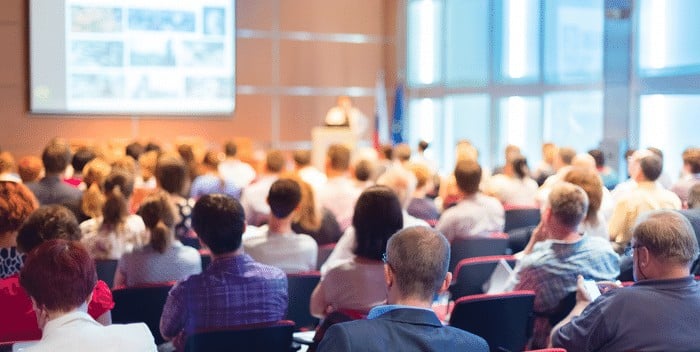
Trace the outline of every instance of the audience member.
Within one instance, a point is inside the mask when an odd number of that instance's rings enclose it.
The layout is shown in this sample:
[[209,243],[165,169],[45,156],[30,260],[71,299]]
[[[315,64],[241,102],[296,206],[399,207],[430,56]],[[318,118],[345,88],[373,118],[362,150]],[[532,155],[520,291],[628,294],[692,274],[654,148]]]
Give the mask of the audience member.
[[44,173],[43,169],[43,165],[40,158],[33,156],[25,156],[20,159],[17,167],[19,175],[23,183],[27,184],[35,182],[41,178]]
[[9,181],[0,181],[0,280],[19,272],[23,262],[25,255],[17,250],[17,232],[23,223],[38,206],[38,202],[31,191],[27,187],[20,183]]
[[416,153],[412,155],[411,160],[414,164],[420,164],[425,166],[429,169],[431,174],[435,174],[438,168],[436,162],[427,156],[426,151],[429,147],[430,143],[424,140],[420,140],[417,146]]
[[680,180],[675,183],[670,189],[679,196],[684,205],[687,205],[689,192],[694,185],[700,183],[700,148],[689,148],[684,151],[682,156],[683,162],[683,175]]
[[[657,180],[658,183],[665,189],[670,189],[673,184],[670,176],[662,167],[662,172]],[[647,150],[651,152],[660,158],[663,167],[664,158],[663,151],[658,148],[652,147],[648,147]]]
[[139,173],[135,180],[135,188],[140,189],[144,189],[151,190],[156,188],[157,184],[155,176],[155,172],[159,156],[158,152],[152,151],[141,154],[139,158],[138,157]]
[[79,188],[84,190],[81,200],[81,214],[75,216],[83,215],[89,218],[98,218],[102,216],[102,209],[106,199],[104,193],[104,184],[105,180],[111,171],[111,167],[103,158],[95,158],[89,162],[84,166],[83,179]]
[[227,141],[224,146],[225,159],[219,163],[218,168],[220,175],[227,180],[231,180],[240,188],[246,188],[256,177],[256,173],[253,167],[237,158],[238,150],[237,144],[233,141]]
[[206,153],[201,166],[201,173],[193,180],[190,191],[190,197],[196,199],[204,195],[214,193],[219,193],[226,194],[237,199],[240,199],[241,189],[235,184],[233,180],[224,178],[218,171],[219,159],[218,153],[211,151]]
[[[72,157],[71,164],[73,171],[73,173],[71,177],[64,180],[67,183],[74,187],[80,188],[83,180],[83,170],[86,164],[92,160],[96,158],[96,154],[92,148],[86,147],[82,147],[77,149],[75,153]],[[84,190],[84,188],[80,190]]]
[[319,192],[319,200],[323,206],[331,211],[334,215],[340,226],[343,231],[349,227],[352,220],[354,206],[361,192],[355,187],[349,172],[350,166],[350,149],[343,145],[335,144],[328,147],[326,162],[326,173],[328,177],[327,183]]
[[698,241],[700,242],[700,184],[695,184],[697,185],[692,186],[688,195],[688,209],[680,210],[680,213],[684,215],[688,219],[692,226],[695,233],[695,235],[699,237]]
[[44,332],[40,341],[24,350],[37,352],[46,351],[156,351],[153,337],[147,326],[143,323],[103,326],[88,314],[88,305],[93,297],[93,291],[97,283],[97,276],[94,262],[85,248],[77,242],[58,239],[44,242],[29,254],[19,278],[20,285],[30,297],[39,327]]
[[17,166],[15,162],[14,158],[11,153],[7,152],[0,152],[0,181],[23,182],[17,172]]
[[267,223],[270,212],[269,206],[266,200],[271,186],[279,177],[280,173],[284,170],[286,162],[284,154],[278,150],[271,150],[267,152],[265,162],[264,171],[256,181],[246,187],[243,191],[241,198],[241,203],[245,210],[246,221],[249,225],[258,226]]
[[136,249],[130,253],[124,253],[120,259],[114,280],[114,287],[127,286],[133,286],[174,281],[181,281],[192,275],[200,273],[202,268],[200,253],[195,249],[184,245],[175,237],[174,228],[177,218],[177,211],[165,191],[158,191],[145,199],[141,206],[139,213],[148,231],[150,242],[144,246]]
[[342,234],[340,227],[332,213],[327,209],[319,204],[316,199],[313,187],[309,184],[298,177],[291,177],[298,183],[301,189],[301,199],[297,210],[294,214],[293,221],[291,227],[293,232],[307,234],[313,238],[319,246],[322,245],[337,242]]
[[354,185],[360,193],[366,189],[374,184],[372,177],[375,168],[373,162],[367,159],[360,159],[353,164],[352,170],[352,174]]
[[548,142],[542,144],[542,148],[541,151],[542,155],[542,159],[535,169],[532,174],[532,178],[537,182],[539,186],[542,186],[547,178],[555,173],[554,165],[554,160],[558,152],[557,147],[554,143]]
[[491,177],[484,186],[484,193],[498,199],[505,207],[537,207],[536,197],[538,189],[537,183],[531,178],[526,159],[518,153],[510,156],[502,170],[502,172]]
[[502,174],[506,166],[510,163],[517,157],[522,155],[520,147],[512,144],[508,144],[504,150],[504,156],[505,164],[497,167],[493,171],[493,175]]
[[386,248],[385,263],[383,267],[388,304],[375,307],[369,312],[368,319],[336,324],[329,328],[319,347],[318,351],[382,351],[388,349],[406,351],[416,350],[425,351],[488,351],[489,347],[483,339],[466,331],[443,325],[431,309],[433,298],[436,294],[446,291],[451,283],[451,275],[448,271],[450,253],[449,244],[439,232],[425,227],[411,227],[400,231],[389,239]]
[[563,179],[564,175],[568,172],[577,154],[575,149],[568,147],[559,147],[557,150],[553,163],[553,168],[555,173],[547,178],[539,189],[537,198],[539,203],[542,204],[548,199],[548,195],[554,185]]
[[411,155],[411,150],[410,146],[406,143],[400,143],[395,146],[393,154],[395,160],[399,165],[404,166],[410,161]]
[[258,323],[278,321],[285,316],[288,302],[286,275],[280,269],[255,262],[241,247],[241,237],[246,228],[244,209],[237,200],[225,195],[213,194],[200,197],[193,210],[192,224],[200,239],[208,246],[212,253],[212,264],[200,274],[193,275],[170,290],[161,318],[160,329],[162,336],[168,340],[175,339],[174,345],[181,349],[187,336],[200,329],[211,329]]
[[433,199],[427,197],[427,194],[432,193],[435,186],[430,169],[425,164],[417,163],[413,163],[408,166],[408,169],[413,173],[416,178],[417,184],[406,210],[410,215],[423,220],[432,226],[436,225],[440,215]]
[[176,154],[164,154],[157,161],[155,176],[158,187],[168,193],[171,203],[176,207],[179,220],[175,226],[175,236],[180,240],[191,240],[197,236],[192,232],[191,216],[195,201],[192,199],[185,198],[181,195],[187,182],[187,166],[180,156]]
[[134,176],[123,169],[115,168],[110,173],[105,180],[104,187],[105,200],[102,210],[102,216],[84,221],[79,225],[83,235],[82,241],[94,259],[118,259],[125,253],[130,252],[146,243],[146,232],[144,223],[139,215],[130,215],[128,211],[128,200],[133,192]]
[[27,183],[27,187],[34,193],[41,205],[59,204],[71,205],[74,209],[79,203],[83,192],[63,182],[62,178],[65,171],[71,158],[70,148],[64,141],[56,140],[52,140],[45,148],[41,157],[45,172],[45,176],[37,182]]
[[601,212],[599,212],[603,197],[603,185],[599,174],[595,171],[588,168],[574,167],[564,176],[563,181],[571,183],[580,187],[585,191],[588,198],[588,209],[584,218],[579,225],[579,232],[585,235],[590,236],[599,237],[607,241],[610,237],[607,230],[607,223],[605,218]]
[[191,144],[182,144],[177,147],[177,152],[180,156],[184,162],[186,166],[187,172],[186,184],[183,190],[183,196],[189,195],[189,190],[191,183],[200,173],[199,166],[195,157],[194,150]]
[[[28,295],[20,286],[19,275],[15,274],[7,278],[0,280],[0,319],[0,341],[21,341],[36,340],[41,338],[41,331],[37,321],[37,317],[32,309],[32,303]],[[17,246],[21,253],[29,253],[45,241],[56,239],[60,239],[79,242],[81,237],[79,226],[73,213],[68,209],[59,205],[50,205],[41,207],[32,213],[19,230],[17,237]],[[98,281],[93,289],[92,298],[88,304],[87,311],[90,316],[102,324],[107,325],[111,323],[111,310],[114,306],[110,289],[103,281]]]
[[584,190],[577,186],[566,182],[560,182],[552,188],[540,223],[534,232],[522,254],[522,258],[516,266],[517,276],[514,290],[535,290],[534,310],[536,314],[531,348],[546,348],[551,327],[548,317],[568,293],[576,290],[576,275],[582,275],[587,278],[600,281],[605,280],[614,280],[619,273],[619,259],[606,240],[597,237],[581,235],[577,229],[586,215],[588,207],[588,199]]
[[662,209],[680,209],[682,204],[677,195],[655,183],[662,171],[662,163],[659,157],[646,151],[640,158],[640,153],[636,152],[634,158],[637,158],[638,167],[631,168],[633,181],[638,185],[628,193],[618,200],[608,224],[608,229],[610,236],[610,240],[614,242],[615,250],[621,253],[628,244],[632,236],[632,230],[637,219],[643,212]]
[[689,271],[691,263],[698,257],[698,244],[692,228],[686,219],[671,210],[660,210],[643,215],[633,232],[632,245],[629,250],[632,256],[635,284],[629,287],[610,289],[592,302],[583,285],[583,278],[579,277],[576,306],[559,327],[553,329],[552,345],[572,351],[682,351],[694,350],[700,345],[700,337],[694,323],[700,314],[700,287]]
[[138,161],[143,153],[145,152],[145,147],[140,143],[136,141],[129,143],[125,148],[125,155],[130,156],[133,160]]
[[612,190],[616,186],[618,182],[618,176],[614,169],[611,168],[605,164],[605,157],[603,152],[599,149],[592,149],[587,152],[594,158],[599,176],[600,176],[604,185],[608,190]]
[[317,192],[326,183],[327,179],[326,175],[311,164],[311,150],[303,149],[305,150],[297,150],[293,152],[293,158],[295,165],[296,174],[305,182],[312,186]]
[[398,198],[392,190],[385,186],[374,186],[365,190],[360,196],[355,206],[352,224],[356,244],[353,248],[353,255],[350,259],[340,260],[323,274],[321,280],[313,292],[311,298],[310,310],[312,315],[321,318],[334,311],[354,311],[365,315],[372,307],[385,303],[387,296],[384,280],[384,270],[382,260],[382,255],[386,248],[386,244],[391,235],[403,227],[402,208]]
[[482,169],[476,161],[470,160],[464,160],[457,163],[454,170],[454,177],[462,199],[455,206],[444,211],[436,227],[450,241],[471,236],[485,236],[491,233],[503,231],[504,223],[504,208],[498,200],[479,192],[479,185],[482,175]]
[[299,206],[302,196],[301,188],[298,183],[291,179],[285,178],[280,178],[272,184],[267,199],[271,210],[267,227],[262,229],[260,234],[248,238],[243,241],[244,249],[255,261],[280,268],[286,273],[295,273],[316,270],[318,246],[315,240],[308,235],[295,233],[291,228],[292,220]]

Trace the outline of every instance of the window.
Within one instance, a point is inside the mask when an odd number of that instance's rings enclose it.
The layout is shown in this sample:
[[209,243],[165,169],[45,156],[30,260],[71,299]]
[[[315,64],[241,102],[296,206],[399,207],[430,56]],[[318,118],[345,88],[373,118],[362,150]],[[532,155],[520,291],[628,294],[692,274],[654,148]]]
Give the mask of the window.
[[574,91],[572,92],[556,92],[545,95],[543,140],[553,142],[558,145],[572,147],[581,152],[597,148],[603,137],[603,94],[599,91],[584,92]]
[[448,0],[446,12],[446,35],[445,39],[446,53],[446,82],[450,85],[475,86],[485,86],[488,82],[488,73],[489,67],[488,60],[489,45],[488,16],[483,15],[489,11],[487,1]]
[[504,81],[519,82],[526,81],[535,81],[539,79],[539,39],[540,21],[539,0],[502,0],[502,23],[500,57],[501,67],[500,78]]
[[538,97],[533,97],[511,96],[500,100],[499,106],[500,110],[500,139],[497,157],[498,165],[503,165],[505,162],[504,152],[506,145],[512,144],[520,147],[522,153],[527,159],[530,166],[537,164],[541,158],[542,129],[541,110],[541,99]]
[[429,85],[438,82],[441,76],[441,52],[438,47],[442,40],[442,33],[440,30],[442,6],[441,2],[430,0],[409,1],[408,9],[407,48],[408,53],[407,60],[408,79],[409,85]]

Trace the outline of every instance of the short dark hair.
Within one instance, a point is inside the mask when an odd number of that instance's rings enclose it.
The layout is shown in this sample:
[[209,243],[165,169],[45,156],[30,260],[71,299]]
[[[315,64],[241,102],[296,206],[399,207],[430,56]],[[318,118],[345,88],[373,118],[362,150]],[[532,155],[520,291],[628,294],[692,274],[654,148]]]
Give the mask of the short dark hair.
[[301,189],[298,183],[291,179],[283,178],[274,182],[271,186],[268,194],[267,201],[270,207],[271,214],[277,218],[285,218],[294,211],[301,201]]
[[560,147],[558,150],[558,155],[562,162],[566,165],[571,165],[575,156],[576,156],[576,150],[570,147]]
[[20,284],[26,291],[28,295],[34,299],[39,307],[43,307],[51,311],[71,311],[84,303],[93,291],[97,282],[97,276],[94,261],[85,247],[78,242],[58,239],[45,241],[29,254],[20,273],[19,280]]
[[403,297],[417,297],[424,300],[432,300],[433,295],[439,291],[446,277],[450,260],[450,245],[446,238],[438,231],[425,226],[414,226],[399,231],[388,240],[386,252],[387,256],[387,263],[395,276],[397,287]]
[[639,161],[640,169],[645,178],[649,181],[656,181],[662,173],[663,167],[662,160],[658,155],[652,154],[641,158]]
[[56,174],[65,171],[71,158],[71,154],[69,146],[63,142],[53,141],[45,147],[42,153],[42,162],[47,174]]
[[199,237],[210,249],[215,254],[222,254],[235,251],[240,248],[242,236],[245,229],[245,215],[244,210],[241,205],[235,198],[222,194],[209,194],[201,197],[195,204],[192,214],[192,226]]
[[605,164],[605,160],[604,153],[599,149],[593,149],[588,151],[588,154],[592,156],[594,158],[596,165],[596,167],[603,167]]
[[421,151],[421,152],[426,150],[429,147],[430,143],[424,140],[420,140],[418,144],[418,150]]
[[160,187],[169,193],[174,194],[178,194],[183,191],[188,175],[187,166],[182,158],[179,155],[172,154],[168,155],[163,155],[158,159],[155,172],[156,179]]
[[161,151],[161,147],[160,145],[156,143],[151,141],[152,142],[148,142],[145,147],[145,152],[151,151],[155,151],[159,152]]
[[135,160],[138,160],[143,153],[145,152],[145,149],[143,145],[138,142],[133,142],[129,144],[128,144],[125,149],[125,153],[128,157],[129,156]]
[[24,253],[28,253],[40,244],[47,240],[54,239],[63,239],[73,241],[78,241],[83,237],[77,220],[73,212],[61,205],[47,205],[39,208],[31,214],[20,228],[18,232],[17,241],[18,248]]
[[478,192],[482,174],[482,170],[480,166],[476,161],[470,160],[461,160],[457,162],[454,170],[454,174],[457,186],[463,192],[469,196]]
[[283,171],[286,163],[285,157],[281,150],[269,150],[266,156],[266,169],[271,172],[276,173]]
[[96,157],[96,153],[90,148],[84,147],[80,147],[75,153],[72,158],[71,165],[76,172],[81,172],[86,164],[90,161]]
[[354,175],[356,179],[363,182],[369,180],[372,174],[374,167],[373,163],[370,160],[362,159],[355,164],[354,169]]
[[293,159],[297,166],[306,166],[310,164],[311,162],[311,151],[309,150],[295,150],[293,153]]
[[233,141],[227,141],[224,145],[224,152],[227,157],[235,157],[237,153],[237,144]]
[[350,163],[351,152],[349,148],[341,144],[334,144],[329,146],[327,152],[327,156],[331,169],[341,171],[345,171],[349,169]]
[[356,240],[356,247],[353,254],[369,259],[381,260],[386,247],[386,244],[391,235],[403,227],[403,217],[402,208],[398,198],[390,188],[385,186],[372,186],[363,191],[356,203],[353,216],[352,223],[355,230]]

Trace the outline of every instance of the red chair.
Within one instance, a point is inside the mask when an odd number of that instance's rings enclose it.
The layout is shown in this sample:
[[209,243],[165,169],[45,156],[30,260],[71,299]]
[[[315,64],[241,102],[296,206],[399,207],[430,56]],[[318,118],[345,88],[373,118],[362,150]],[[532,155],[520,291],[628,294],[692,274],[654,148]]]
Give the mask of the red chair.
[[160,318],[169,292],[175,283],[174,281],[158,284],[152,284],[135,287],[123,288],[113,290],[112,294],[115,305],[111,313],[113,323],[127,324],[128,323],[143,322],[148,326],[155,339],[155,344],[160,344],[164,342],[159,330]]
[[320,280],[320,271],[292,274],[287,274],[288,286],[288,307],[286,319],[293,320],[296,324],[295,330],[311,330],[315,328],[319,320],[311,315],[309,310],[311,294]]
[[229,351],[255,351],[288,352],[292,350],[293,333],[295,324],[293,321],[285,320],[275,322],[238,326],[220,329],[209,329],[198,332],[189,336],[186,341],[184,352],[193,352],[204,351],[208,352]]
[[459,238],[452,241],[451,248],[451,253],[449,270],[453,273],[459,261],[463,259],[475,257],[498,255],[505,255],[508,247],[508,235],[504,233],[494,233],[487,236],[476,236],[464,238]]
[[319,246],[317,256],[317,270],[320,270],[321,267],[326,261],[334,249],[336,245],[336,243],[331,243]]
[[449,289],[452,298],[456,299],[464,296],[484,293],[482,288],[483,284],[489,280],[498,262],[502,259],[506,260],[511,267],[514,267],[516,260],[512,255],[498,255],[494,256],[487,256],[462,259],[457,265],[454,271],[453,278],[453,282]]
[[509,293],[495,294],[482,294],[462,297],[457,300],[450,319],[450,325],[468,331],[485,339],[489,345],[492,351],[522,351],[532,333],[532,324],[534,316],[533,307],[535,295],[534,291],[514,291]]

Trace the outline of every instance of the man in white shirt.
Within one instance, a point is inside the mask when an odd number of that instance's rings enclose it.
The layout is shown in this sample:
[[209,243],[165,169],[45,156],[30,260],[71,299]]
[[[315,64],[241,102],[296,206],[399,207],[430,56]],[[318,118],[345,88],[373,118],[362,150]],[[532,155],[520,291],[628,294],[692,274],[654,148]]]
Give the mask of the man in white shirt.
[[255,226],[259,226],[267,223],[270,209],[266,199],[271,186],[279,177],[279,175],[284,169],[286,162],[284,155],[280,150],[272,150],[267,153],[264,173],[257,181],[251,184],[244,189],[241,198],[241,204],[244,208],[247,224]]
[[267,230],[259,235],[245,239],[243,243],[245,252],[258,262],[280,268],[286,273],[294,273],[315,270],[316,268],[318,247],[315,240],[311,236],[304,234],[296,234],[291,228],[292,219],[301,199],[301,189],[298,183],[290,179],[280,179],[272,183],[267,200],[271,210]]
[[239,188],[243,188],[249,185],[256,177],[256,173],[252,166],[242,161],[236,157],[237,153],[237,147],[236,143],[232,141],[229,141],[224,144],[225,159],[218,164],[218,171],[224,179],[229,180],[236,184]]
[[326,162],[326,172],[328,180],[325,186],[319,190],[319,200],[322,206],[331,211],[334,215],[340,227],[343,231],[349,227],[351,223],[355,204],[361,192],[360,190],[355,187],[354,182],[349,173],[351,151],[346,146],[339,144],[335,144],[328,147]]

